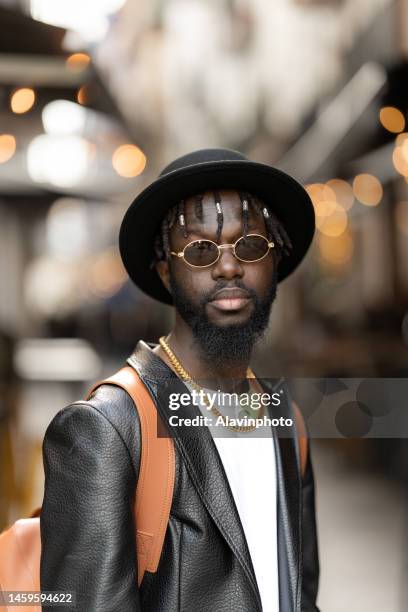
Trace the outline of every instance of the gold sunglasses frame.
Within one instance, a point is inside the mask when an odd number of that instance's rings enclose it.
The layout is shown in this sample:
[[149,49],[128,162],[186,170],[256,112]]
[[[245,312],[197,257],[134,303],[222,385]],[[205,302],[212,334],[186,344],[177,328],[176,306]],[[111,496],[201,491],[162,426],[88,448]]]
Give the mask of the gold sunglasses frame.
[[[266,237],[260,234],[253,233],[246,236],[247,237],[254,236],[263,238],[268,244],[268,249],[266,253],[261,257],[255,260],[244,260],[237,256],[235,249],[237,243],[246,237],[242,236],[235,241],[235,243],[229,244],[228,243],[219,245],[215,242],[209,239],[197,239],[190,242],[186,245],[182,251],[178,252],[171,251],[171,255],[173,255],[179,258],[182,258],[185,263],[191,267],[196,268],[204,268],[209,267],[217,263],[221,256],[221,249],[232,248],[233,256],[238,260],[244,263],[254,263],[262,260],[269,254],[271,249],[275,246],[274,242],[269,241]],[[218,251],[218,255],[216,260],[212,263],[200,266],[192,264],[185,259],[184,252],[188,247],[192,244],[196,242],[202,242],[204,241],[209,242],[213,244],[217,247]]]

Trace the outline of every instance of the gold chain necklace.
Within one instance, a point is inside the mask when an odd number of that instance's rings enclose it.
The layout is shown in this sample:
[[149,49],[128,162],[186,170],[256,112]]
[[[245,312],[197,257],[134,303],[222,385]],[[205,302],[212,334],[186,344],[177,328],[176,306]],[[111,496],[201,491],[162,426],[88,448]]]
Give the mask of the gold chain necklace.
[[[187,382],[204,398],[204,402],[209,409],[218,417],[221,418],[223,425],[232,431],[243,433],[248,433],[256,429],[256,425],[243,426],[238,426],[228,425],[223,414],[214,406],[209,405],[207,396],[205,392],[199,393],[204,390],[194,381],[182,365],[173,352],[167,342],[164,336],[159,339],[160,345],[168,357],[175,370],[180,377]],[[247,369],[247,378],[256,378],[250,368]],[[264,407],[262,405],[262,415],[260,414],[258,418],[263,416]]]

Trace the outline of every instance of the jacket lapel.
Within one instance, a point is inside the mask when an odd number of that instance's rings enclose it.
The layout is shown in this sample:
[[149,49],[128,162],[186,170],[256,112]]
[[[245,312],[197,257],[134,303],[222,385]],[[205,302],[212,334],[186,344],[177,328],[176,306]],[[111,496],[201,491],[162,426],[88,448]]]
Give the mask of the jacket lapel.
[[[290,612],[296,612],[300,609],[301,587],[301,484],[299,468],[299,460],[296,441],[296,430],[294,426],[288,432],[288,428],[272,428],[275,445],[276,469],[278,504],[277,514],[278,528],[278,555],[279,575],[280,609]],[[276,418],[281,417],[295,419],[291,408],[289,392],[285,384],[280,384],[284,391],[281,397],[280,407],[269,408],[270,416]],[[263,385],[269,388],[269,383]]]
[[[146,343],[140,341],[128,362],[131,366],[135,368],[157,401],[157,409],[163,421],[169,429],[179,453],[183,459],[194,485],[206,508],[240,564],[247,578],[257,604],[257,609],[261,610],[261,601],[252,563],[244,532],[223,465],[209,429],[203,426],[198,429],[186,426],[171,426],[168,419],[175,414],[169,407],[169,393],[189,393],[188,389],[166,364],[156,355]],[[189,418],[202,415],[198,407],[192,404],[187,406],[180,406],[176,415],[181,418]]]

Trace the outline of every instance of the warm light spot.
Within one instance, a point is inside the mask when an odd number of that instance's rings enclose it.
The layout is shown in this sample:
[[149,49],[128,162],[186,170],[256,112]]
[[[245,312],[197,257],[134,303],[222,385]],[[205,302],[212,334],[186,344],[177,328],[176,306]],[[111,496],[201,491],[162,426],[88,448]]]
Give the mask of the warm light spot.
[[4,163],[11,159],[15,153],[16,147],[16,141],[13,135],[7,134],[0,134],[0,163]]
[[85,85],[81,87],[80,87],[77,93],[77,102],[82,105],[83,105],[87,104],[88,100],[88,91],[86,86]]
[[356,176],[353,182],[353,188],[354,196],[363,204],[369,206],[375,206],[381,201],[383,194],[383,189],[381,183],[375,176],[368,174],[361,174]]
[[326,186],[333,190],[335,197],[337,203],[342,206],[344,210],[348,210],[352,207],[354,202],[354,198],[353,191],[351,185],[347,181],[340,179],[332,179],[327,182]]
[[404,142],[408,139],[408,133],[404,132],[402,133],[397,135],[395,142],[396,142],[396,146],[402,146]]
[[309,195],[314,205],[321,201],[336,201],[335,193],[331,187],[327,185],[320,183],[315,183],[304,186]]
[[318,245],[321,257],[326,262],[334,266],[343,266],[351,261],[354,247],[352,237],[350,232],[348,229],[339,236],[334,237],[321,234],[318,235]]
[[17,114],[22,114],[28,111],[33,107],[35,100],[35,93],[33,89],[29,88],[20,88],[15,91],[12,95],[10,101],[10,106],[12,111]]
[[146,164],[146,158],[144,154],[136,145],[126,144],[117,148],[113,154],[112,159],[112,164],[116,172],[122,177],[129,178],[138,176],[144,169]]
[[71,55],[66,59],[66,64],[69,69],[76,71],[80,71],[85,69],[89,65],[91,60],[89,55],[84,53],[75,53]]
[[334,237],[339,236],[344,232],[347,226],[348,220],[347,214],[341,206],[336,205],[335,210],[326,216],[321,216],[316,218],[316,226],[320,231],[323,234]]
[[399,146],[394,149],[392,157],[394,166],[397,171],[403,176],[408,177],[408,158],[406,150],[405,143],[404,142],[403,146]]
[[317,202],[315,206],[315,211],[316,217],[326,217],[333,213],[336,210],[337,206],[336,202],[333,200],[323,200],[318,202]]
[[395,217],[397,226],[400,231],[408,237],[408,201],[400,201],[396,204],[395,213]]
[[398,133],[403,131],[405,127],[405,119],[403,113],[398,109],[394,107],[384,107],[380,110],[379,117],[380,121],[384,128],[393,133]]
[[100,298],[106,298],[115,294],[127,279],[127,275],[122,263],[119,255],[116,250],[112,248],[105,251],[97,255],[91,266],[89,277],[89,288],[92,294]]

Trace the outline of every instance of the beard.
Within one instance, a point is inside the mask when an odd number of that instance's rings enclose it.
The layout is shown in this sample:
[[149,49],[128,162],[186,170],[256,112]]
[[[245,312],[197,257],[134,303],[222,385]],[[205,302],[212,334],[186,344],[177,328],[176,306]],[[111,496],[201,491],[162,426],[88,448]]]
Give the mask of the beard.
[[[277,288],[277,274],[276,267],[271,282],[264,297],[260,298],[254,290],[248,289],[242,281],[236,280],[233,285],[226,281],[219,281],[211,293],[202,297],[198,303],[191,300],[180,284],[176,283],[172,274],[170,274],[170,286],[175,308],[192,331],[194,343],[198,348],[202,358],[214,368],[228,361],[233,364],[249,361],[255,343],[260,339],[267,328],[272,304],[276,296]],[[206,310],[206,305],[217,291],[231,286],[247,291],[252,300],[254,307],[248,320],[243,324],[218,325],[214,324],[209,320]]]

